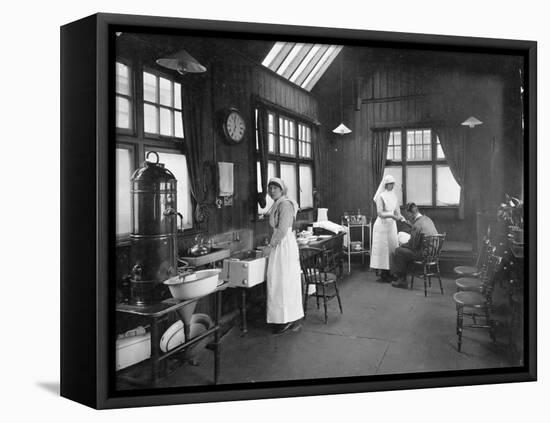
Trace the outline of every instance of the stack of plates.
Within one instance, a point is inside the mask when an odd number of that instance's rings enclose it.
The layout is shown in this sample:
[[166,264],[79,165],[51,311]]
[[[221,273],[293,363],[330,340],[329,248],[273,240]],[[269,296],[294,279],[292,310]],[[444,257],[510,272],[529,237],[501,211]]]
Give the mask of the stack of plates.
[[362,247],[361,242],[357,241],[353,241],[355,242],[351,242],[350,246],[351,250],[356,251],[358,251],[362,249]]
[[[178,320],[167,329],[161,338],[160,343],[160,348],[163,353],[169,351],[185,342],[185,338],[183,324],[182,320]],[[209,316],[205,314],[198,313],[192,315],[190,327],[190,337],[193,338],[199,335],[213,326],[213,322]]]
[[318,236],[312,234],[308,232],[301,232],[297,238],[297,241],[299,245],[304,245],[310,242],[315,241],[318,239]]

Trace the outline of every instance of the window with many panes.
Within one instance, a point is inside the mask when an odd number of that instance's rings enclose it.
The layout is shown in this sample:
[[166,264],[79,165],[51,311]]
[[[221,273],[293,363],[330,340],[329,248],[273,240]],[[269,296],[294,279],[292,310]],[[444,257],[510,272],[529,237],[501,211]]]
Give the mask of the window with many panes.
[[177,138],[184,138],[182,115],[181,84],[164,77],[147,71],[143,71],[143,117],[144,133],[149,134]]
[[[272,177],[280,177],[288,187],[288,195],[297,200],[301,209],[313,208],[313,174],[312,129],[310,124],[287,114],[280,113],[273,111],[267,111],[267,118],[268,162],[268,179]],[[258,213],[263,214],[267,212],[273,203],[268,195],[265,209],[258,206]],[[257,165],[257,190],[261,191],[261,181],[260,164],[258,160]],[[256,110],[256,146],[258,150],[258,127],[257,122],[258,114]]]
[[430,129],[405,129],[390,131],[386,165],[384,174],[391,174],[396,179],[395,192],[401,204],[412,202],[422,206],[438,207],[455,206],[459,204],[460,196],[460,187],[452,175],[439,140],[435,132]]
[[[180,83],[149,71],[133,70],[131,65],[116,61],[116,93],[115,98],[116,126],[123,131],[117,131],[116,160],[116,236],[123,239],[131,232],[131,177],[134,171],[143,164],[147,152],[154,151],[159,154],[159,162],[172,172],[177,180],[177,209],[183,216],[183,228],[192,228],[192,213],[193,209],[187,162],[182,143],[183,135],[181,88]],[[143,98],[143,110],[134,111],[134,98]],[[134,83],[136,76],[143,76],[143,84]]]
[[390,137],[388,145],[387,160],[394,161],[401,161],[402,154],[401,141],[401,132],[397,131],[393,131],[390,133]]
[[128,65],[120,62],[116,62],[116,70],[115,74],[116,84],[116,99],[115,97],[116,105],[116,128],[123,129],[129,130],[133,129],[133,105],[131,69]]

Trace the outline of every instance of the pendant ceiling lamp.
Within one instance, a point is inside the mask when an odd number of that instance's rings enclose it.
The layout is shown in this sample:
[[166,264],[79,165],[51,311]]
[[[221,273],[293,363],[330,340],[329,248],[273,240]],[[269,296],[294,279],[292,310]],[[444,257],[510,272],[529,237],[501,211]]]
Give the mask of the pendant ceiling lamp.
[[165,58],[156,59],[156,63],[159,65],[169,69],[174,70],[181,74],[190,73],[200,73],[204,72],[208,69],[199,63],[198,61],[185,50],[182,50],[174,54]]
[[483,122],[472,116],[460,124],[462,125],[470,127],[470,128],[474,128],[474,127],[482,124]]
[[343,97],[342,76],[342,65],[343,59],[341,56],[340,61],[340,73],[339,77],[340,89],[340,95],[341,117],[341,123],[334,129],[333,130],[334,133],[342,135],[351,133],[352,132],[343,122]]

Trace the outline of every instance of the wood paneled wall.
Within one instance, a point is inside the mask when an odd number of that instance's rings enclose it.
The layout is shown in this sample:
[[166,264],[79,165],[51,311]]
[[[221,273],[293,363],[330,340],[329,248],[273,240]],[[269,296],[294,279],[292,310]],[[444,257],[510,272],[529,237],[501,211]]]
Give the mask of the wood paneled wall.
[[[318,120],[317,101],[311,94],[293,85],[267,69],[239,55],[239,43],[233,40],[230,48],[222,42],[202,38],[123,34],[117,46],[117,56],[129,61],[134,67],[144,64],[155,70],[155,59],[184,48],[208,68],[205,74],[189,74],[181,76],[174,72],[173,77],[184,86],[192,83],[199,78],[204,81],[204,109],[202,114],[204,133],[204,172],[212,177],[209,185],[214,188],[216,172],[211,168],[219,162],[230,162],[234,164],[234,192],[232,205],[219,208],[213,205],[218,193],[210,193],[209,223],[196,228],[207,237],[232,239],[231,233],[239,232],[240,241],[233,240],[229,248],[236,250],[257,245],[273,233],[266,220],[256,220],[256,173],[254,108],[258,99],[280,107],[314,122]],[[237,108],[245,116],[247,131],[244,141],[238,145],[230,145],[225,142],[221,126],[222,113],[230,107]],[[116,279],[118,283],[131,269],[128,245],[119,245],[117,249]],[[179,237],[178,246],[182,257],[193,242],[194,230]],[[239,293],[230,290],[224,297],[223,312],[236,308]],[[198,311],[213,313],[211,303],[199,304]],[[247,230],[253,233],[245,241],[243,235]],[[117,321],[119,330],[124,331],[123,321]],[[141,107],[140,99],[136,99],[136,107]]]
[[[205,92],[208,102],[205,118],[207,125],[204,160],[213,164],[222,161],[234,163],[235,193],[232,206],[219,209],[212,206],[209,224],[205,229],[210,235],[249,227],[257,232],[269,232],[264,222],[254,222],[255,159],[254,102],[259,98],[321,123],[316,129],[319,162],[316,168],[316,185],[320,193],[322,207],[329,207],[329,218],[337,222],[345,210],[372,213],[375,182],[369,164],[373,128],[429,127],[441,123],[457,125],[472,114],[485,123],[470,131],[468,140],[469,164],[466,180],[468,221],[460,223],[452,211],[430,211],[445,220],[457,239],[469,233],[475,211],[492,209],[506,192],[518,195],[522,192],[521,104],[518,95],[520,62],[512,58],[455,53],[440,53],[346,46],[318,83],[311,94],[294,86],[277,75],[239,54],[239,44],[247,41],[232,40],[230,49],[218,40],[147,36],[140,36],[125,42],[124,47],[141,62],[153,65],[155,58],[184,46],[207,67],[208,87]],[[236,146],[225,144],[220,127],[221,113],[229,107],[237,107],[245,115],[249,131],[244,142]],[[342,120],[342,114],[344,123],[354,131],[342,137],[331,132]],[[340,107],[339,60],[343,60],[343,111]],[[181,84],[192,83],[193,75],[180,76]]]
[[331,132],[341,121],[337,72],[333,72],[320,81],[315,93],[319,99],[319,114],[322,122],[321,139],[327,177],[323,178],[323,197],[331,215],[337,219],[344,211],[360,209],[372,213],[374,204],[372,200],[378,181],[374,181],[369,164],[373,130],[382,128],[431,127],[438,125],[457,126],[468,117],[474,115],[485,123],[468,132],[468,165],[466,179],[466,220],[458,221],[456,210],[431,209],[427,211],[454,240],[469,240],[471,236],[476,211],[494,208],[505,192],[518,193],[521,189],[521,164],[517,152],[521,147],[521,105],[519,101],[519,70],[521,63],[513,58],[466,55],[462,54],[409,52],[385,49],[362,49],[345,47],[338,60],[344,60],[343,94],[344,122],[353,132],[347,135],[336,135]]
[[[255,229],[255,237],[260,239],[271,231],[264,221],[255,222],[256,199],[255,194],[256,185],[255,128],[254,109],[258,99],[280,107],[314,122],[318,120],[317,101],[310,93],[292,84],[261,65],[250,60],[239,52],[245,51],[247,41],[231,40],[225,44],[221,39],[124,34],[117,43],[117,55],[137,64],[143,63],[155,70],[155,59],[184,48],[207,67],[207,72],[199,75],[189,74],[182,76],[174,72],[173,77],[184,86],[192,83],[197,78],[206,79],[204,94],[206,98],[203,116],[204,138],[204,154],[205,172],[212,177],[210,185],[215,187],[215,167],[218,162],[230,162],[234,164],[234,193],[232,205],[217,208],[214,203],[216,197],[213,192],[209,197],[211,204],[209,208],[209,223],[199,228],[209,236],[245,228]],[[244,141],[238,145],[230,145],[225,142],[221,126],[222,113],[231,107],[239,109],[246,119],[247,131]],[[140,107],[139,99],[136,99],[136,107]],[[158,69],[167,72],[165,68]]]
[[[256,187],[256,162],[254,153],[255,145],[255,117],[254,112],[257,101],[261,100],[276,105],[313,121],[317,120],[317,102],[309,93],[294,86],[270,71],[235,54],[218,53],[211,65],[213,91],[212,106],[213,126],[217,129],[213,130],[212,149],[212,159],[216,162],[234,162],[235,191],[233,206],[215,210],[209,231],[215,233],[246,227],[261,230],[263,226],[268,231],[265,225],[253,223],[256,207],[254,194]],[[224,141],[222,133],[219,129],[219,119],[222,112],[230,107],[236,107],[245,114],[247,129],[246,139],[239,145],[229,145]]]

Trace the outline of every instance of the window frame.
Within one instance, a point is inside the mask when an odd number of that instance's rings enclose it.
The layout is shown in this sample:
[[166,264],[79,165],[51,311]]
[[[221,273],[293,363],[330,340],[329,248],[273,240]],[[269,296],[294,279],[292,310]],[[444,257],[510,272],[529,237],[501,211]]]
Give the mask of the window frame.
[[[127,130],[117,128],[115,144],[115,148],[122,148],[131,150],[132,157],[131,162],[133,164],[134,170],[139,168],[145,160],[146,151],[152,149],[167,153],[184,155],[188,160],[188,153],[185,138],[178,138],[173,136],[145,133],[144,129],[143,94],[143,72],[148,72],[154,74],[157,78],[157,84],[160,76],[170,80],[172,84],[179,83],[183,87],[183,82],[173,75],[171,76],[165,73],[152,68],[137,61],[133,62],[129,60],[117,57],[116,61],[124,64],[129,67],[129,83],[133,88],[132,92],[135,99],[142,99],[139,101],[134,101],[133,113],[134,117],[134,129],[131,133]],[[116,234],[116,238],[117,246],[122,246],[128,244],[130,233]],[[183,230],[184,236],[192,235],[200,232],[192,218],[191,221],[192,227]],[[194,209],[196,205],[195,200],[191,194],[191,208]],[[183,114],[183,98],[181,113]],[[176,101],[173,97],[172,104]],[[161,107],[159,102],[156,107]],[[157,96],[159,99],[160,92]]]
[[[135,64],[126,58],[118,57],[115,61],[115,68],[117,63],[119,63],[128,67],[128,75],[129,93],[128,95],[120,94],[116,91],[116,82],[115,85],[115,108],[116,106],[116,98],[119,97],[126,98],[130,104],[130,113],[131,123],[129,128],[121,128],[116,126],[116,120],[115,123],[115,130],[117,134],[136,135],[137,110],[136,103],[136,80],[134,76]],[[115,79],[116,77],[116,67],[115,69]],[[115,116],[116,118],[116,111]]]
[[[175,89],[174,84],[178,83],[182,88],[183,84],[172,75],[146,65],[142,65],[139,74],[139,81],[136,81],[136,87],[139,83],[139,97],[141,119],[140,132],[143,138],[154,140],[167,140],[173,142],[183,143],[185,139],[185,129],[182,121],[182,126],[183,138],[175,137],[175,113],[179,112],[183,115],[183,98],[181,98],[181,109],[175,108]],[[158,133],[145,132],[145,117],[144,108],[145,104],[151,105],[157,109],[158,123]],[[144,80],[143,75],[144,71],[155,76],[157,85],[156,96],[156,102],[152,102],[144,99],[144,91],[143,86]],[[172,105],[170,106],[160,104],[160,77],[170,81],[172,85]],[[169,109],[172,117],[172,131],[173,135],[165,135],[160,133],[160,112],[161,108]]]
[[[134,143],[123,141],[116,141],[115,152],[117,148],[118,149],[128,150],[131,158],[130,162],[132,169],[132,175],[139,166],[138,161],[138,156],[137,152],[138,146]],[[130,232],[126,233],[116,233],[116,227],[115,230],[115,234],[117,245],[128,244],[130,240]],[[130,204],[131,202],[131,193],[130,195]],[[130,222],[130,229],[131,227],[131,220]]]
[[[451,205],[437,205],[437,167],[443,165],[450,166],[446,158],[438,158],[437,154],[438,138],[433,128],[422,126],[409,126],[405,127],[395,128],[390,129],[390,137],[392,132],[401,132],[401,160],[389,160],[386,155],[385,167],[394,167],[401,166],[402,178],[402,200],[404,205],[408,203],[407,192],[407,170],[408,166],[430,166],[432,179],[431,194],[432,202],[428,205],[418,205],[421,207],[444,209],[455,209],[459,207],[459,203]],[[431,160],[408,160],[407,151],[407,131],[425,131],[430,130],[430,142]]]
[[[256,105],[254,110],[256,135],[258,132],[257,111],[260,107],[264,108],[268,115],[267,118],[269,121],[269,114],[274,115],[273,121],[274,147],[274,151],[268,151],[268,162],[274,162],[276,175],[281,175],[281,163],[293,164],[295,169],[296,188],[297,196],[295,199],[300,205],[300,213],[314,210],[314,205],[306,207],[301,206],[301,196],[300,165],[307,165],[311,167],[312,177],[312,195],[316,183],[315,176],[315,167],[313,150],[314,148],[314,139],[315,123],[307,118],[299,115],[287,109],[277,106],[261,102]],[[294,155],[285,154],[280,152],[280,127],[279,129],[280,118],[286,119],[294,122],[295,127],[294,132],[295,136],[294,141]],[[310,136],[311,157],[304,157],[300,155],[299,124],[309,128]],[[260,161],[259,151],[259,147],[256,141],[254,153],[256,163]],[[270,136],[269,125],[266,125],[266,137]],[[256,185],[260,175],[256,173]],[[258,209],[256,206],[256,215],[258,215]]]

